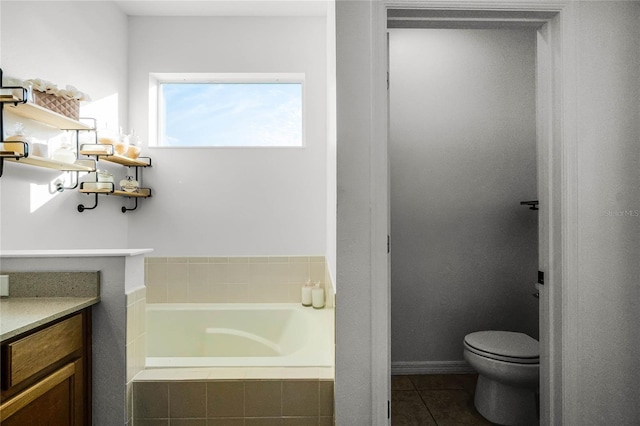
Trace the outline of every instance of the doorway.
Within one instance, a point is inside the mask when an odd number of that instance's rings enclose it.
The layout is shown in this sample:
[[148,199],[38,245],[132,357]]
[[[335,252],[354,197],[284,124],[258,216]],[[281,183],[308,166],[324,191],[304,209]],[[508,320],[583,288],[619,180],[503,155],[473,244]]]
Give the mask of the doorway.
[[[483,29],[506,28],[536,28],[536,131],[538,164],[539,232],[539,269],[545,272],[545,284],[540,291],[540,346],[541,354],[540,391],[541,423],[553,423],[561,419],[564,375],[562,367],[563,322],[564,318],[562,304],[562,243],[566,237],[559,231],[562,220],[562,170],[566,167],[559,153],[563,148],[561,93],[564,69],[553,59],[563,48],[561,25],[567,26],[561,6],[545,6],[532,10],[523,5],[515,5],[508,11],[488,5],[479,4],[470,9],[467,3],[452,1],[444,11],[439,5],[425,2],[412,4],[412,9],[400,9],[393,0],[375,7],[373,22],[373,81],[386,77],[388,65],[386,32],[388,28],[399,27],[403,21],[416,28],[466,28]],[[372,269],[374,288],[371,298],[371,309],[379,313],[388,312],[373,316],[372,327],[376,332],[372,338],[373,358],[373,391],[374,417],[380,419],[386,414],[390,390],[391,353],[375,352],[381,343],[388,342],[390,349],[390,287],[384,287],[382,280],[390,278],[390,265],[382,261],[382,245],[375,240],[372,244]],[[372,117],[376,133],[371,148],[372,183],[380,188],[373,200],[371,232],[375,234],[389,231],[388,154],[387,150],[388,94],[386,84],[374,87]]]
[[[391,258],[391,340],[393,385],[403,388],[392,391],[392,417],[423,419],[423,404],[434,420],[456,418],[461,422],[474,417],[472,376],[458,376],[454,374],[471,372],[462,357],[462,339],[470,332],[484,330],[520,331],[538,339],[538,301],[532,296],[538,263],[537,211],[521,205],[520,201],[537,199],[535,82],[536,32],[534,28],[471,29],[393,28],[389,30],[389,140],[391,227],[393,250]],[[417,409],[415,414],[401,411]]]

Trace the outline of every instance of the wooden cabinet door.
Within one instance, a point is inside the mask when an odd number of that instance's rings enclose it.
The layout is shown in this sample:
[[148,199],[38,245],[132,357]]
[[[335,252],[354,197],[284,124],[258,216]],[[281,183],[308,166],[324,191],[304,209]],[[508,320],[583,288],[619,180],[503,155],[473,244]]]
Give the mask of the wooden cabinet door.
[[76,387],[81,370],[77,372],[77,362],[66,365],[9,400],[0,406],[0,423],[4,426],[22,426],[26,425],[35,426],[60,426],[81,425],[74,420],[78,414],[77,399],[79,391]]

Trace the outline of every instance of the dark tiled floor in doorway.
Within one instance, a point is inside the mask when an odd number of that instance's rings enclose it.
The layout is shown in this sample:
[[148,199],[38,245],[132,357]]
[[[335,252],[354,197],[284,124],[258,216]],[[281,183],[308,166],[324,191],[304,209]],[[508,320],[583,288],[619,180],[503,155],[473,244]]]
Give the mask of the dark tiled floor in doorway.
[[491,425],[491,423],[484,419],[476,410],[473,403],[477,374],[444,374],[442,375],[414,375],[392,376],[392,408],[391,422],[392,426],[452,426],[475,425]]

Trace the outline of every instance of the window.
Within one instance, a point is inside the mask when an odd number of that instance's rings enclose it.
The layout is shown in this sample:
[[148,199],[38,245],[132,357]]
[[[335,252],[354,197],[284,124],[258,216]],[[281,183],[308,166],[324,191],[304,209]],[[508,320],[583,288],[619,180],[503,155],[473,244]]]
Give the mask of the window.
[[157,145],[164,147],[303,147],[303,76],[290,77],[275,76],[229,75],[231,76],[208,78],[186,76],[179,80],[158,78],[157,83],[158,134]]

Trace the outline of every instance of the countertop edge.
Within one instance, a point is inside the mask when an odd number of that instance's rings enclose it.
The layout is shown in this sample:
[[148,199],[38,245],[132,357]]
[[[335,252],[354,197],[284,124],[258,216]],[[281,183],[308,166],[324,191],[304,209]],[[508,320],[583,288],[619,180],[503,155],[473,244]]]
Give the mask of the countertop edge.
[[30,331],[40,326],[48,323],[96,304],[100,302],[100,297],[91,297],[89,298],[77,298],[82,300],[63,309],[47,315],[13,329],[5,332],[0,335],[0,343],[19,335]]
[[141,255],[152,252],[154,250],[150,248],[143,248],[141,249],[75,249],[29,250],[6,250],[0,251],[0,258],[24,258],[47,257],[125,257]]

